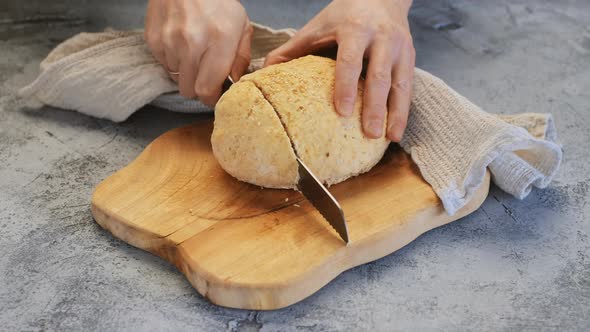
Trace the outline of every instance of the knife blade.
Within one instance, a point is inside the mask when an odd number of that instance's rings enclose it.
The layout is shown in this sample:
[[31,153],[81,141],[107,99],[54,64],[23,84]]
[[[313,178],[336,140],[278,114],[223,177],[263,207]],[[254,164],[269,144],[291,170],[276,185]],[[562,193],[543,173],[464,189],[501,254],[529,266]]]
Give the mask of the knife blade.
[[299,157],[297,157],[299,178],[297,186],[301,192],[320,213],[336,231],[344,241],[345,243],[349,243],[349,239],[347,226],[343,211],[340,205],[331,193],[327,189],[317,178]]
[[[298,164],[299,181],[297,185],[298,189],[336,231],[346,244],[349,242],[348,230],[343,211],[340,205],[327,189],[317,178],[299,157],[296,157]],[[227,91],[234,82],[230,75],[223,83],[223,92]]]

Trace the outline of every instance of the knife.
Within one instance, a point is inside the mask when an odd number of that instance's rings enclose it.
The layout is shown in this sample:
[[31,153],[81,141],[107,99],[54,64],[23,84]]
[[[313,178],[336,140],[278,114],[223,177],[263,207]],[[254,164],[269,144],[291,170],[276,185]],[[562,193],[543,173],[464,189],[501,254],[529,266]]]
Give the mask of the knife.
[[297,157],[299,178],[297,187],[307,199],[320,213],[336,231],[345,242],[345,243],[349,243],[348,230],[343,211],[340,205],[331,193],[327,189],[317,178],[299,157]]
[[[304,196],[320,213],[336,231],[345,243],[349,242],[348,230],[343,211],[340,205],[334,197],[299,157],[297,157],[299,180],[297,186],[298,189]],[[229,75],[223,84],[224,93],[234,82]]]

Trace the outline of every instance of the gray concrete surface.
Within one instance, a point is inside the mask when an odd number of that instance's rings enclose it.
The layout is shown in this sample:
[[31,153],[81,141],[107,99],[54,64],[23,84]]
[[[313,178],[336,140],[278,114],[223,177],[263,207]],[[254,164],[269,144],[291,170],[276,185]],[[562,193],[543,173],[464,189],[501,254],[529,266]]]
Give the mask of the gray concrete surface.
[[[145,108],[124,123],[116,124],[49,107],[34,111],[15,95],[16,88],[34,79],[40,60],[60,41],[78,32],[111,26],[125,28],[141,26],[144,1],[79,1],[3,0],[0,6],[0,321],[1,330],[74,330],[321,331],[344,330],[530,330],[590,330],[590,165],[590,3],[586,0],[563,0],[417,1],[411,16],[419,66],[436,74],[488,111],[500,113],[553,112],[566,156],[559,175],[547,190],[535,190],[521,202],[493,188],[481,209],[466,218],[426,234],[398,252],[345,273],[310,298],[281,311],[259,312],[226,309],[212,305],[195,292],[179,272],[162,260],[115,239],[95,224],[89,210],[89,199],[94,185],[132,160],[151,140],[167,130],[193,121],[198,117]],[[275,26],[302,26],[326,1],[245,1],[253,19]]]

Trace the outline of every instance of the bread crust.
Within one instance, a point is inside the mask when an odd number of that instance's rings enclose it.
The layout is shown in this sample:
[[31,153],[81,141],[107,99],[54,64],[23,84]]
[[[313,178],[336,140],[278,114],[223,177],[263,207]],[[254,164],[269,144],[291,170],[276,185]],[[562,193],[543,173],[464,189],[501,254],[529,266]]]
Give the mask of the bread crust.
[[[364,81],[359,81],[358,93],[352,117],[341,117],[336,112],[333,101],[335,60],[316,56],[307,56],[286,63],[270,66],[245,76],[235,85],[244,87],[230,89],[224,95],[216,107],[215,127],[212,142],[215,154],[223,168],[238,179],[266,187],[277,188],[295,188],[297,181],[297,167],[295,155],[299,156],[322,182],[328,185],[334,184],[370,170],[382,157],[390,142],[385,138],[369,139],[364,136],[361,124],[362,99]],[[260,98],[265,99],[264,111],[254,112],[256,116],[264,117],[262,129],[245,121],[245,114],[227,116],[228,113],[248,113],[253,107],[249,105],[256,100],[261,103]],[[251,137],[250,130],[260,130],[265,132],[254,141],[245,142],[235,138],[239,136]],[[268,155],[281,154],[273,159],[252,158],[248,155],[264,151]],[[275,162],[275,168],[251,163]],[[228,159],[237,158],[243,161],[239,164],[233,163],[229,166]],[[274,120],[270,119],[270,111],[274,112]],[[235,144],[231,149],[227,146],[219,145]],[[222,138],[221,135],[229,135],[230,138]],[[257,92],[245,91],[256,88]],[[249,172],[259,172],[245,176]],[[289,141],[287,150],[285,140]],[[231,151],[231,156],[224,155]]]
[[292,148],[291,143],[282,125],[273,108],[266,100],[260,91],[252,82],[242,81],[236,83],[221,97],[216,106],[214,128],[211,138],[213,153],[224,170],[239,180],[266,187],[275,188],[295,188],[298,178],[296,157]]

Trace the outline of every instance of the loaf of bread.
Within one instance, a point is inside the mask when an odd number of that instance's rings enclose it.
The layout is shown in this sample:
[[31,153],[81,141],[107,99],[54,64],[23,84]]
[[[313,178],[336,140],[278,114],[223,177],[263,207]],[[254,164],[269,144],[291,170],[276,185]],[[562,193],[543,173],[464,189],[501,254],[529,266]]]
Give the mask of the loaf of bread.
[[215,122],[211,140],[214,155],[225,171],[240,180],[268,188],[295,188],[298,181],[298,167],[295,157],[299,156],[322,182],[329,186],[370,170],[382,157],[390,142],[386,138],[374,139],[366,138],[362,131],[361,120],[363,81],[359,81],[358,93],[352,117],[342,117],[336,113],[333,101],[335,61],[329,58],[308,56],[285,63],[270,66],[243,77],[222,96],[215,108]]

